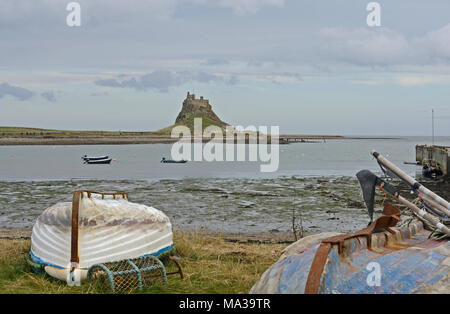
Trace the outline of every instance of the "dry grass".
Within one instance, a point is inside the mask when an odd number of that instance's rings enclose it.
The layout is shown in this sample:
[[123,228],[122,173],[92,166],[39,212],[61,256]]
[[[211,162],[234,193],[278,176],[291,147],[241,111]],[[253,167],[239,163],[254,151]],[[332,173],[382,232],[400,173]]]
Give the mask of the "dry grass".
[[161,135],[154,132],[146,131],[105,131],[87,130],[83,131],[69,130],[64,130],[42,129],[38,128],[16,127],[8,127],[0,126],[0,137],[32,137],[30,138],[39,137],[96,137],[109,137],[132,136],[134,137],[139,136],[159,136]]
[[[144,293],[192,293],[196,294],[215,293],[247,293],[255,282],[268,267],[276,261],[285,245],[280,244],[230,243],[217,236],[206,236],[197,232],[175,232],[174,237],[174,242],[186,278],[182,281],[178,275],[169,276],[167,285],[158,280],[151,286],[146,288]],[[46,275],[38,275],[33,273],[25,262],[25,257],[30,247],[30,240],[12,240],[0,239],[0,293],[108,293],[109,291],[100,288],[96,282],[86,282],[80,287],[68,287],[65,282],[55,280]],[[166,262],[168,271],[177,270],[172,263]]]

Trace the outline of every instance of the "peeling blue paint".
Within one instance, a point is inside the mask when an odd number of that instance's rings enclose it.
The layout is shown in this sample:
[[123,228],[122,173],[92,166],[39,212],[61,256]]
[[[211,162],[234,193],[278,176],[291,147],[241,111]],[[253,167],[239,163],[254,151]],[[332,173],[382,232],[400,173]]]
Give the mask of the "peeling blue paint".
[[[400,230],[403,239],[397,247],[390,247],[374,248],[374,252],[368,249],[364,238],[346,240],[344,254],[339,255],[337,245],[333,246],[328,255],[328,260],[321,277],[321,283],[318,293],[341,293],[345,294],[352,293],[356,294],[377,293],[395,293],[408,294],[420,291],[427,288],[442,285],[444,280],[449,278],[450,266],[443,262],[450,254],[450,241],[436,241],[428,239],[429,232],[422,229],[421,223],[417,227],[412,226],[411,230],[418,233],[413,235],[407,230]],[[279,276],[279,293],[304,293],[307,279],[318,245],[315,245],[299,254],[294,254],[272,266],[278,272],[270,273]],[[381,281],[379,286],[372,287],[368,285],[367,278],[371,272],[365,268],[372,262],[377,262],[380,266]],[[386,242],[381,239],[374,239],[381,244]],[[394,237],[388,240],[392,245]],[[264,293],[264,291],[253,291],[257,293]],[[385,236],[381,233],[380,238]]]

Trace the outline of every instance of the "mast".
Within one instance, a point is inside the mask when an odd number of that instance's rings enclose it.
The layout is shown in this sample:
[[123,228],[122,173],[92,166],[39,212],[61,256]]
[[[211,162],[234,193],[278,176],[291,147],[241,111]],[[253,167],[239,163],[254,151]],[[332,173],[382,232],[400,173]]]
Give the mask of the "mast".
[[433,147],[435,143],[434,128],[434,109],[432,109],[432,143]]

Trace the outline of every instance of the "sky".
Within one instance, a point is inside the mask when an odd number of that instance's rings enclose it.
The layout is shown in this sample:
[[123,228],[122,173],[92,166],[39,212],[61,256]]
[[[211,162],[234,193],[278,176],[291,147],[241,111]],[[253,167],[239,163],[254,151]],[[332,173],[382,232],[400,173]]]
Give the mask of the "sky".
[[435,110],[435,135],[450,137],[450,0],[380,0],[380,26],[370,27],[367,22],[369,0],[80,0],[81,26],[68,27],[66,20],[69,13],[66,0],[0,0],[0,125],[82,130],[157,130],[173,124],[188,90],[207,98],[220,118],[231,125],[279,126],[282,133],[357,135],[431,135],[431,109]]

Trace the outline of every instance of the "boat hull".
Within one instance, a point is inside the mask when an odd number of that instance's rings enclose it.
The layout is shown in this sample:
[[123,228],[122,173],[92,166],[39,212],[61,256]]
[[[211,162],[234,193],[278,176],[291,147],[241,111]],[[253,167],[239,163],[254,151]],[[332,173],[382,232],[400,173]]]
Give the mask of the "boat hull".
[[[78,243],[78,254],[79,258],[78,269],[85,270],[95,264],[122,260],[150,255],[156,256],[173,249],[172,227],[168,217],[155,208],[130,202],[124,199],[97,199],[86,195],[80,199],[79,212]],[[59,203],[47,209],[39,216],[32,230],[32,241],[30,254],[34,262],[42,264],[58,269],[67,269],[71,268],[72,210],[72,203]]]
[[97,164],[110,164],[112,160],[113,159],[106,159],[102,160],[86,160],[85,163],[88,164],[92,164],[90,165]]
[[165,163],[179,163],[183,164],[187,162],[186,160],[174,161],[176,160],[164,160],[160,162]]
[[[320,285],[317,293],[324,294],[340,293],[345,294],[384,294],[396,293],[400,294],[423,293],[450,293],[450,241],[439,241],[428,239],[429,232],[424,230],[421,222],[415,222],[408,227],[394,228],[396,234],[382,233],[373,234],[371,249],[367,249],[367,242],[365,238],[354,238],[345,241],[344,251],[340,254],[337,246],[333,246],[328,255],[324,270],[320,275]],[[261,278],[251,289],[251,293],[279,293],[304,294],[310,269],[321,240],[330,235],[316,235],[312,242],[308,237],[297,242],[287,248],[280,260],[266,271]],[[379,282],[373,280],[378,273]]]

